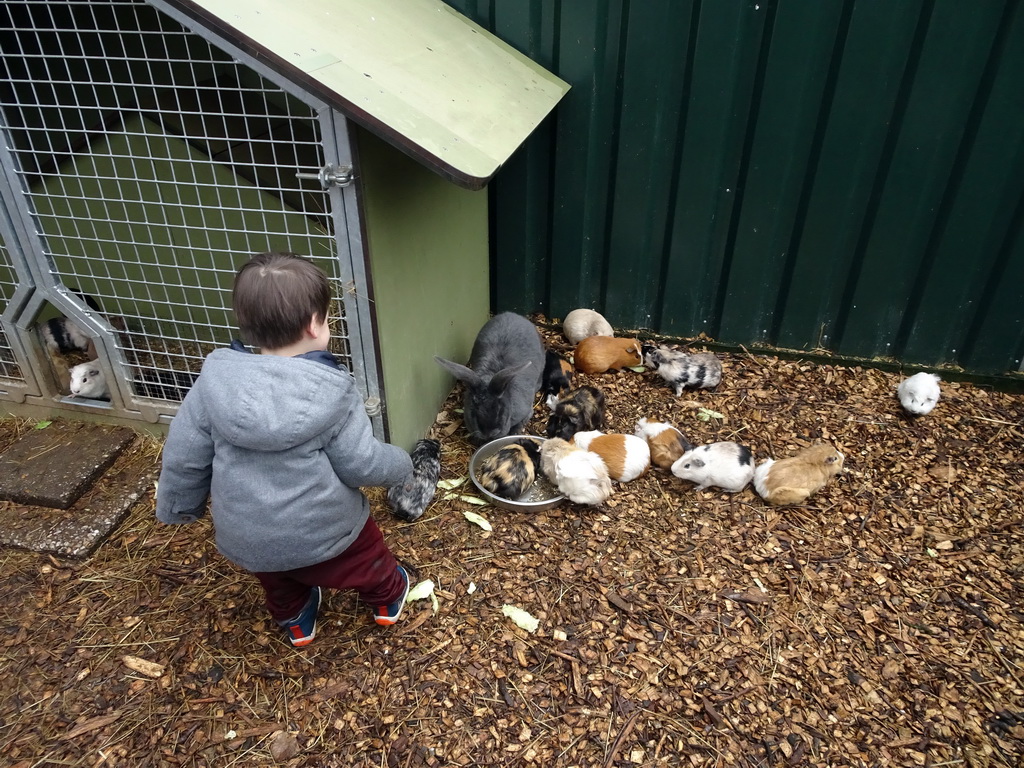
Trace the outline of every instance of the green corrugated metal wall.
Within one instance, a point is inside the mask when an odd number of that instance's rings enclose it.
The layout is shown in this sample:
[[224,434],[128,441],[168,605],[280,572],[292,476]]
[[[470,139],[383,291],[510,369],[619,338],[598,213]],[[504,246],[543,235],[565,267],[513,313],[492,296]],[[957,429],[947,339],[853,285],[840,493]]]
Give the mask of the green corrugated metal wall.
[[823,349],[854,358],[888,358],[916,365],[958,365],[978,374],[1018,371],[1024,351],[1024,13],[1019,0],[519,0],[447,0],[454,7],[570,82],[573,88],[550,118],[492,182],[493,308],[560,316],[579,305],[597,308],[617,327],[647,329],[678,337],[704,332],[716,341],[798,349]]

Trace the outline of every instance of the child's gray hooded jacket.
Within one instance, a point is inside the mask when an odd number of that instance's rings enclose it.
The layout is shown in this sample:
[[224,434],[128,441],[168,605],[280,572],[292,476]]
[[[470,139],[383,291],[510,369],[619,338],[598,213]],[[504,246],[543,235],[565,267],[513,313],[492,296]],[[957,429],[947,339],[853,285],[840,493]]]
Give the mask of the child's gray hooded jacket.
[[369,514],[369,504],[359,487],[400,484],[413,470],[408,452],[376,440],[352,376],[347,371],[307,358],[252,354],[227,348],[210,353],[196,382],[172,422],[165,444],[157,497],[156,516],[164,523],[189,523],[202,516],[209,495],[218,548],[224,556],[249,571],[284,571],[319,563],[342,553],[358,536]]

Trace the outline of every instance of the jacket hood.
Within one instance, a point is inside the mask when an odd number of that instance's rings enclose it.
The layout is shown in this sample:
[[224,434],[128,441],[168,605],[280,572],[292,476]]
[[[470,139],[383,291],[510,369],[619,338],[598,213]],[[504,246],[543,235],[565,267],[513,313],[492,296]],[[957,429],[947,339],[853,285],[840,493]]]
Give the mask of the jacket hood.
[[354,388],[354,380],[347,371],[310,358],[263,355],[229,349],[218,349],[208,356],[191,394],[199,398],[212,428],[234,445],[254,451],[280,451],[294,447],[324,433],[327,429],[345,418],[345,394]]

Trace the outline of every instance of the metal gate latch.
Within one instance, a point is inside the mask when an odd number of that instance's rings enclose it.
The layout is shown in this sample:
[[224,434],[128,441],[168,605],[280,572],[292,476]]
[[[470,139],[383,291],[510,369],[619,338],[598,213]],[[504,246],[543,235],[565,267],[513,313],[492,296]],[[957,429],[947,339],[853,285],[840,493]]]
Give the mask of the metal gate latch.
[[334,166],[327,163],[317,174],[297,172],[294,176],[299,179],[314,179],[320,182],[322,189],[327,190],[332,186],[345,187],[351,184],[354,178],[352,166]]

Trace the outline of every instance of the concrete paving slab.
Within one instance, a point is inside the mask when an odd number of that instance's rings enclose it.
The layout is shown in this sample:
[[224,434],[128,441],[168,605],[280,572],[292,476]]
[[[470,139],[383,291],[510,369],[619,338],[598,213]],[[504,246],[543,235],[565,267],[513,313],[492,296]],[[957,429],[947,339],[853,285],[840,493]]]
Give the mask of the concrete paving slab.
[[70,508],[95,481],[136,438],[136,434],[128,428],[69,421],[54,421],[46,428],[29,430],[5,450],[0,458],[0,499],[23,504],[64,509]]
[[[0,546],[10,546],[68,557],[81,558],[90,555],[125,518],[133,506],[151,490],[158,473],[158,463],[143,439],[128,431],[133,438],[89,489],[67,509],[0,501]],[[89,430],[110,428],[93,424],[83,425]]]

